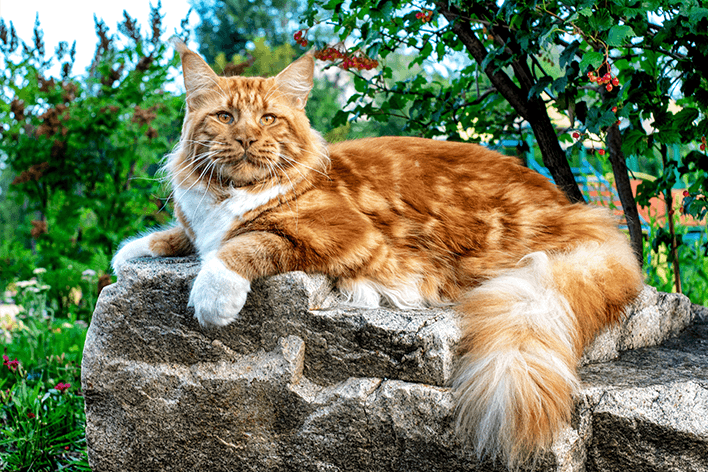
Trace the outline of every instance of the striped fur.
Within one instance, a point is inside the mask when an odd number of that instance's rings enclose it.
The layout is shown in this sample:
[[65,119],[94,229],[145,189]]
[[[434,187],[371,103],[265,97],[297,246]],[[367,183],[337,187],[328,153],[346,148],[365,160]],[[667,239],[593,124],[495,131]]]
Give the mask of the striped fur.
[[626,305],[639,293],[642,284],[641,271],[626,239],[606,210],[571,203],[545,178],[522,166],[518,160],[475,145],[410,138],[378,138],[327,145],[310,127],[303,108],[312,83],[313,59],[305,55],[274,78],[217,77],[200,57],[180,44],[188,103],[181,142],[166,164],[173,186],[177,226],[127,243],[113,261],[117,271],[128,258],[143,256],[170,256],[196,252],[202,258],[202,268],[194,283],[189,302],[201,324],[223,326],[236,319],[254,279],[293,270],[333,275],[351,304],[373,308],[383,302],[406,309],[451,303],[458,304],[463,335],[460,345],[460,364],[453,386],[458,398],[458,431],[480,455],[502,455],[511,468],[539,457],[568,418],[580,383],[575,367],[583,350],[603,328],[619,320]]

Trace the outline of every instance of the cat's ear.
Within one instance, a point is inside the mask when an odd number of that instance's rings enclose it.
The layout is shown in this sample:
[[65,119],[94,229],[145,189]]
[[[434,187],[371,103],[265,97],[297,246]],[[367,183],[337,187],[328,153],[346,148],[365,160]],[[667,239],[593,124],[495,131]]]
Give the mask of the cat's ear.
[[292,63],[275,77],[276,83],[278,88],[291,102],[293,106],[300,109],[304,108],[309,94],[313,86],[314,66],[314,58],[311,53],[307,53]]
[[188,100],[195,98],[201,90],[209,89],[218,83],[218,77],[207,63],[197,54],[189,49],[182,40],[174,37],[171,41],[175,48],[180,54],[186,91]]

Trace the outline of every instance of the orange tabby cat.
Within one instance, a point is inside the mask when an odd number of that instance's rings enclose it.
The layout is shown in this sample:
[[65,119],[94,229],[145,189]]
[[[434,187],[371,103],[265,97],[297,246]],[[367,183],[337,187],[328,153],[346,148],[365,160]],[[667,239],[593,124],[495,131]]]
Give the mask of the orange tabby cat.
[[623,307],[636,297],[643,284],[640,269],[628,242],[606,210],[570,203],[547,179],[521,165],[518,160],[472,144],[395,137],[368,139],[328,145],[310,127],[304,108],[312,84],[314,59],[307,54],[273,78],[218,77],[198,55],[179,42],[188,101],[181,142],[166,164],[171,176],[178,226],[127,242],[112,261],[116,271],[129,259],[145,256],[175,256],[197,253],[203,262],[188,299],[201,325],[225,326],[238,318],[254,279],[289,271],[331,274],[352,305],[375,308],[382,300],[404,309],[458,302],[462,325],[461,364],[452,385],[459,400],[457,429],[482,454],[503,455],[512,467],[544,451],[569,417],[579,382],[575,364],[598,331],[621,318]]

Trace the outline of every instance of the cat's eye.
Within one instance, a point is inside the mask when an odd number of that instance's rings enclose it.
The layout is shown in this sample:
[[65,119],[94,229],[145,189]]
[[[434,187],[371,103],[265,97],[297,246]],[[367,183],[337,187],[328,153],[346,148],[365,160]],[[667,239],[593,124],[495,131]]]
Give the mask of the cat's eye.
[[276,118],[274,115],[270,114],[266,114],[261,117],[260,122],[261,125],[266,126],[273,124],[275,122]]
[[217,119],[222,123],[227,124],[232,124],[234,121],[233,115],[229,113],[225,112],[218,112],[216,115]]

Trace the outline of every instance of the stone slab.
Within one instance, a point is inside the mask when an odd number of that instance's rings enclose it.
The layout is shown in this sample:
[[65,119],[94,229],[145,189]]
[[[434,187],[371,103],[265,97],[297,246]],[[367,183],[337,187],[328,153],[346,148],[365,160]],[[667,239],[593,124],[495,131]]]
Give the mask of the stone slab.
[[[331,280],[323,276],[288,273],[255,282],[240,320],[225,329],[200,328],[187,304],[191,282],[200,268],[195,258],[134,261],[126,265],[117,283],[103,290],[85,344],[82,381],[86,402],[89,460],[94,471],[208,470],[397,471],[505,470],[499,463],[479,461],[453,434],[454,400],[447,386],[455,361],[455,347],[460,335],[453,309],[405,311],[342,308]],[[617,470],[630,464],[647,471],[661,460],[692,463],[691,470],[708,470],[701,458],[708,441],[704,422],[708,417],[704,377],[708,362],[698,352],[706,347],[704,311],[681,296],[659,293],[648,286],[620,326],[602,334],[584,356],[581,375],[585,382],[572,423],[535,470],[548,471]],[[699,320],[677,338],[673,338],[695,318]],[[707,411],[699,420],[689,411]],[[634,452],[621,453],[626,441]],[[673,442],[660,439],[671,434]],[[661,433],[654,439],[647,432]]]

